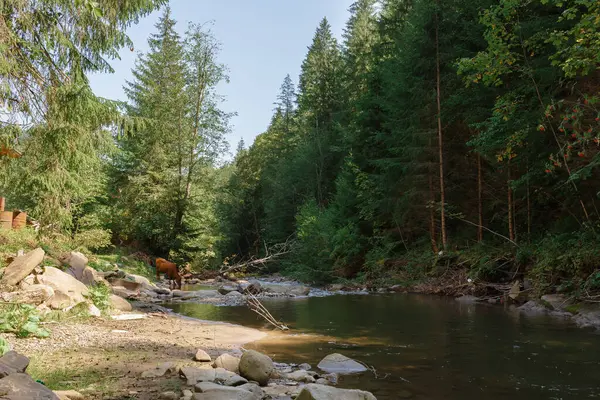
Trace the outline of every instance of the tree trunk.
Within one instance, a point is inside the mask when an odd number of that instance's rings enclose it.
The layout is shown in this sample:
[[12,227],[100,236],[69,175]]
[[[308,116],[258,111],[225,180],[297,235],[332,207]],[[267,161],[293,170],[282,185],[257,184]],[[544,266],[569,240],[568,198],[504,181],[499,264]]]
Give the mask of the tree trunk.
[[511,185],[512,180],[511,173],[511,167],[509,163],[508,168],[507,190],[508,212],[509,238],[511,241],[515,241],[514,219],[513,218],[513,193]]
[[430,196],[429,219],[430,237],[431,241],[432,249],[434,253],[438,253],[439,249],[437,243],[437,236],[435,218],[435,212],[434,208],[435,204],[435,199],[433,177],[430,170],[429,177],[429,188]]
[[481,155],[477,153],[478,182],[478,233],[477,237],[479,242],[483,241],[483,204],[482,200],[483,194],[483,190],[482,183],[483,185],[481,162]]
[[[435,35],[436,57],[437,104],[438,141],[439,145],[439,166],[440,174],[439,179],[440,188],[441,216],[440,214],[441,222],[441,235],[443,248],[447,249],[446,215],[445,214],[445,192],[444,169],[443,146],[443,135],[441,115],[441,86],[439,40],[439,20],[438,11],[436,11],[435,18]],[[439,0],[437,2],[439,8]]]

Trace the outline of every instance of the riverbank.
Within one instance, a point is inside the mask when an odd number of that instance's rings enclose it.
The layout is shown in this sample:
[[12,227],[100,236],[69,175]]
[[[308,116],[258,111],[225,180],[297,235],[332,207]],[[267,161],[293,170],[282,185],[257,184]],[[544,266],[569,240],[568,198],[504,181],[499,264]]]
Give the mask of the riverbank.
[[110,318],[93,318],[78,322],[64,322],[45,325],[52,332],[48,338],[17,338],[9,334],[0,334],[13,348],[31,359],[29,372],[34,379],[38,379],[54,390],[77,390],[88,399],[113,399],[133,398],[141,400],[157,399],[160,393],[171,390],[181,390],[185,383],[176,375],[166,375],[149,380],[140,378],[144,372],[166,362],[173,363],[177,368],[196,365],[192,358],[200,347],[214,358],[224,352],[239,352],[244,344],[264,338],[266,334],[255,329],[230,324],[205,322],[182,318],[176,315],[137,313],[133,314],[134,320],[114,320]]

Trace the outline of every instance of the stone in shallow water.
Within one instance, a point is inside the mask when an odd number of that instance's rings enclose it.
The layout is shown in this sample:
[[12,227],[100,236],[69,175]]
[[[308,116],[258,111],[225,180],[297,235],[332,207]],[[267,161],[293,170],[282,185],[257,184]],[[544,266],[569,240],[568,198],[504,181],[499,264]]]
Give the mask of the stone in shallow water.
[[358,373],[367,371],[366,367],[358,362],[338,353],[334,353],[327,356],[318,364],[318,368],[326,372],[330,373],[347,374]]

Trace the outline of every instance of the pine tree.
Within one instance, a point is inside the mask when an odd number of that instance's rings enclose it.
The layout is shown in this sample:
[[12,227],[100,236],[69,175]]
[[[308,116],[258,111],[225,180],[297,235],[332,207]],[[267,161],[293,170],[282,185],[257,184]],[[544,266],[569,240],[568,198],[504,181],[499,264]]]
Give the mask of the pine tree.
[[292,129],[292,122],[295,114],[296,94],[295,87],[293,82],[289,74],[287,74],[280,89],[276,104],[278,108],[281,112],[283,117],[283,121],[286,133],[290,134]]

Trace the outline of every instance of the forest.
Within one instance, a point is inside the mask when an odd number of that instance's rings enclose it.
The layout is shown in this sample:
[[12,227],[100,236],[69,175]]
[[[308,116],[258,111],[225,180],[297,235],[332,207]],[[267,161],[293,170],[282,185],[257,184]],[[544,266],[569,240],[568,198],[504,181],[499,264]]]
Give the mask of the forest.
[[228,81],[227,67],[219,62],[220,42],[205,25],[189,24],[181,36],[167,7],[148,41],[151,50],[138,56],[132,79],[124,86],[129,101],[120,102],[95,96],[89,85],[88,74],[111,71],[110,62],[122,48],[135,50],[125,31],[132,23],[167,4],[167,0],[47,1],[39,3],[15,0],[0,4],[0,116],[1,168],[0,191],[10,207],[26,210],[40,225],[37,235],[70,241],[91,251],[104,252],[126,247],[191,265],[197,270],[211,270],[223,265],[264,257],[285,244],[285,251],[261,272],[277,272],[313,284],[353,281],[410,285],[460,272],[472,279],[496,283],[528,278],[541,293],[555,287],[584,294],[600,289],[600,175],[600,3],[595,0],[359,0],[354,3],[341,40],[337,40],[326,17],[316,28],[298,77],[285,76],[279,93],[274,93],[275,110],[269,126],[248,148],[241,141],[232,160],[227,161],[227,136],[231,131],[231,115],[223,111],[219,85]]

